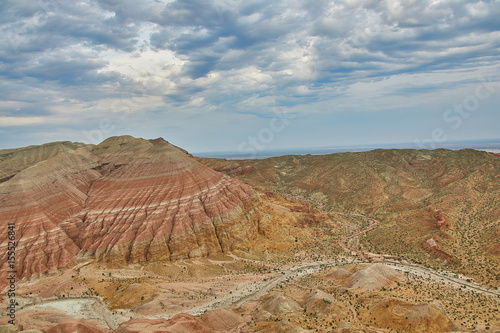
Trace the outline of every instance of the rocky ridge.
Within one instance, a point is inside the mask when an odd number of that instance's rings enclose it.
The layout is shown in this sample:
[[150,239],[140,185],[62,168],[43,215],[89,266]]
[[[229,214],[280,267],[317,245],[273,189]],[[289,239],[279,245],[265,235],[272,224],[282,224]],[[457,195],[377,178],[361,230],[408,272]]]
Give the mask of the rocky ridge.
[[259,200],[248,185],[211,169],[199,163],[183,150],[162,139],[147,140],[124,136],[110,138],[98,145],[87,145],[64,142],[4,151],[0,151],[0,163],[2,167],[0,189],[0,220],[3,226],[0,231],[0,269],[4,276],[7,271],[7,223],[15,223],[17,247],[16,262],[18,277],[23,278],[56,270],[73,262],[78,258],[94,258],[101,262],[119,263],[201,257],[214,253],[231,251],[239,242],[254,238],[257,234],[259,214],[257,207]]

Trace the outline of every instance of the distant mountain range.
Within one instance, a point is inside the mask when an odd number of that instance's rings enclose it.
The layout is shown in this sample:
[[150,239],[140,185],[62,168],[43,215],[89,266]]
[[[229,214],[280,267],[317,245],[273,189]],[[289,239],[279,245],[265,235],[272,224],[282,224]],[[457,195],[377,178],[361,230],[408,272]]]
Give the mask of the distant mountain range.
[[259,159],[289,155],[321,155],[345,152],[360,152],[378,149],[438,149],[438,148],[455,150],[466,149],[472,149],[489,152],[500,153],[500,139],[494,140],[481,140],[455,141],[438,143],[434,142],[381,144],[377,145],[370,144],[342,146],[297,148],[281,149],[250,149],[239,151],[211,152],[205,152],[193,153],[195,156],[211,158],[240,159]]

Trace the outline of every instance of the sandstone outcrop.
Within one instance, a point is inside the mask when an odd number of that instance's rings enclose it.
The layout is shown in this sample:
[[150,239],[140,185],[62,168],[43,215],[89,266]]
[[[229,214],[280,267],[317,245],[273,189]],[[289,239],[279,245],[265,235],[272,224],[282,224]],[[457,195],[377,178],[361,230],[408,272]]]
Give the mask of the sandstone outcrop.
[[147,140],[124,136],[109,138],[97,146],[67,143],[57,143],[17,150],[0,151],[0,165],[6,166],[1,175],[4,180],[0,184],[0,269],[3,275],[7,272],[7,223],[15,224],[17,247],[15,264],[19,278],[52,271],[69,264],[78,258],[94,258],[102,262],[122,263],[200,257],[214,253],[231,251],[239,242],[254,238],[258,230],[259,212],[257,208],[259,200],[248,185],[211,169],[199,163],[183,150],[162,139]]

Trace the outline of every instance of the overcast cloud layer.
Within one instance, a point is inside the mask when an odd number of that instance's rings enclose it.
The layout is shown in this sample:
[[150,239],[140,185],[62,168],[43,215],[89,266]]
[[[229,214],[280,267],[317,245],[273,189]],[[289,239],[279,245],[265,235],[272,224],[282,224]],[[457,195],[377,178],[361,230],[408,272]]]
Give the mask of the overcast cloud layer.
[[440,142],[444,140],[498,139],[500,91],[500,1],[433,1],[399,0],[375,1],[350,0],[338,1],[308,0],[285,1],[233,0],[134,1],[130,0],[39,1],[3,0],[0,7],[0,149],[59,140],[81,141],[94,143],[113,135],[129,134],[147,138],[162,137],[191,151],[243,150],[399,142]]

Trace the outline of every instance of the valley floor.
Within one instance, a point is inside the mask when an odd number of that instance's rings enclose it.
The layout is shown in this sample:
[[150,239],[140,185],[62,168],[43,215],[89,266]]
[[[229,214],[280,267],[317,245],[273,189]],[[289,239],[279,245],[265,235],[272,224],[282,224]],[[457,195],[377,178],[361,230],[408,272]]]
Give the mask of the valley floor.
[[[481,330],[488,331],[500,330],[500,292],[474,283],[469,278],[444,270],[437,270],[412,263],[404,258],[371,253],[359,246],[359,238],[379,225],[379,221],[359,214],[331,212],[338,219],[326,219],[322,225],[304,228],[300,224],[305,214],[309,219],[312,212],[293,212],[293,205],[279,197],[267,201],[267,213],[274,223],[262,227],[263,237],[229,254],[172,262],[109,268],[90,261],[81,262],[70,268],[48,276],[21,282],[18,286],[18,322],[26,329],[47,329],[65,320],[82,319],[105,330],[134,331],[126,323],[138,321],[150,326],[156,320],[174,320],[181,313],[197,316],[188,320],[199,321],[210,329],[221,328],[226,332],[284,331],[293,329],[307,331],[328,332],[334,329],[347,332],[361,331],[370,332],[433,332]],[[206,315],[223,308],[235,315],[233,322],[220,322]],[[5,317],[0,320],[0,324],[7,323]]]

